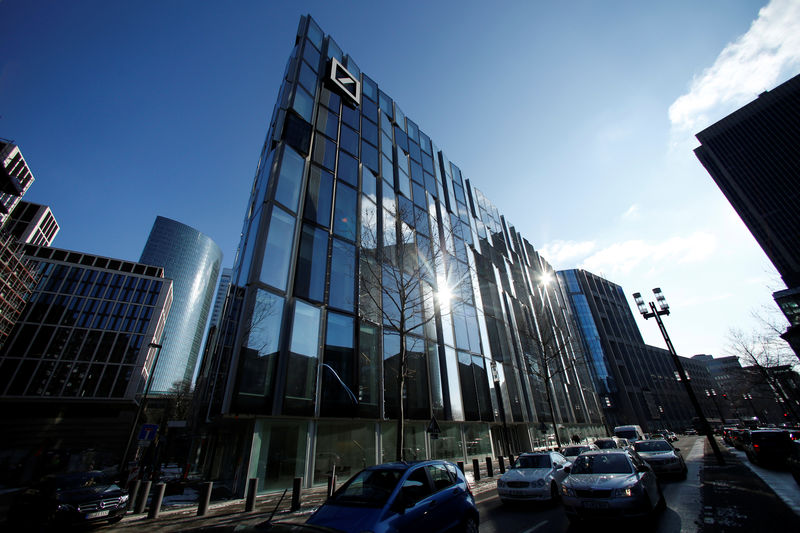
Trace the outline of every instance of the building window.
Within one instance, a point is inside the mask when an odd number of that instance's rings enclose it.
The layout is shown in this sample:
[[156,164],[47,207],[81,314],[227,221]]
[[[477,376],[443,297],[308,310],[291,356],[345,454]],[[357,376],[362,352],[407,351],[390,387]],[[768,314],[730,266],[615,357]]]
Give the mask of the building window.
[[326,339],[323,363],[321,370],[322,393],[320,411],[323,416],[353,417],[356,413],[358,405],[354,382],[355,370],[354,328],[355,322],[354,317],[329,312],[327,318]]
[[286,290],[286,283],[291,257],[295,220],[292,215],[275,206],[272,212],[261,270],[260,278],[262,282],[282,290]]
[[323,302],[326,277],[327,263],[328,235],[327,231],[304,224],[302,230],[298,254],[295,283],[295,295],[307,299],[319,302]]
[[275,200],[279,202],[293,212],[297,211],[299,196],[302,184],[305,160],[291,148],[287,146],[284,148],[275,196]]
[[330,223],[332,201],[333,195],[333,175],[330,173],[315,166],[312,166],[309,175],[309,180],[307,189],[303,214],[305,220],[311,221],[325,227],[329,227]]
[[356,190],[341,183],[337,184],[334,218],[334,232],[335,234],[351,241],[356,241],[357,200],[358,195]]
[[320,309],[296,299],[293,321],[291,340],[289,350],[288,371],[286,377],[286,389],[283,408],[283,413],[287,415],[309,416],[313,415],[317,363],[318,359],[318,346],[320,315]]
[[355,304],[355,273],[356,253],[355,246],[334,238],[332,246],[329,291],[329,305],[335,308],[353,312]]

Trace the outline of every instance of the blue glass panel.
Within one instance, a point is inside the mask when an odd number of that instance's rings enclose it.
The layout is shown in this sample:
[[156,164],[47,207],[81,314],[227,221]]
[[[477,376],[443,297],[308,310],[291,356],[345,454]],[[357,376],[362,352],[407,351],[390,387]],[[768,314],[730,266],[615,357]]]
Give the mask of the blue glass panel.
[[300,68],[298,76],[299,81],[304,88],[312,95],[316,93],[317,79],[316,73],[310,68],[308,64],[301,60],[300,64]]
[[338,309],[354,312],[355,304],[355,275],[356,253],[355,246],[334,238],[331,255],[331,268],[329,290],[329,305]]
[[311,66],[316,72],[319,68],[320,58],[320,53],[312,46],[305,45],[303,52],[303,57]]
[[362,140],[361,147],[361,153],[362,151],[361,159],[362,163],[372,170],[377,174],[379,171],[379,157],[377,148]]
[[295,281],[295,295],[300,297],[319,302],[323,301],[326,277],[327,263],[328,231],[307,225],[303,225],[298,254]]
[[328,312],[327,318],[326,339],[323,363],[321,371],[322,389],[322,396],[321,411],[324,416],[345,416],[354,414],[358,404],[358,399],[355,391],[355,367],[356,363],[354,338],[355,334],[355,321],[353,317]]
[[378,120],[378,109],[377,105],[372,100],[366,99],[362,99],[361,105],[362,115],[368,118],[376,123]]
[[377,179],[371,172],[367,171],[368,172],[362,172],[362,182],[361,189],[363,194],[370,198],[373,202],[377,202]]
[[382,111],[390,116],[392,115],[393,106],[393,102],[391,98],[382,91],[379,91],[379,105]]
[[432,154],[432,150],[430,138],[424,133],[421,130],[419,133],[419,143],[422,151],[428,154]]
[[418,144],[409,140],[409,154],[414,161],[421,162],[421,152]]
[[339,164],[337,174],[338,179],[346,182],[354,187],[358,187],[358,161],[354,158],[346,153],[340,151],[339,158]]
[[314,162],[319,164],[332,171],[335,169],[336,148],[336,144],[332,141],[317,134],[315,140],[312,158]]
[[330,58],[336,58],[340,63],[344,64],[342,50],[334,40],[334,39],[328,36],[327,57]]
[[356,190],[347,186],[340,182],[337,184],[335,208],[334,219],[334,233],[344,238],[355,241],[356,237],[357,201],[358,194]]
[[324,107],[320,107],[319,110],[316,123],[316,129],[335,141],[338,137],[338,129],[339,123],[338,116]]
[[417,125],[413,122],[407,118],[407,126],[408,136],[410,140],[414,142],[418,142],[419,138],[419,133]]
[[423,170],[419,163],[415,161],[411,160],[410,162],[411,178],[417,183],[422,184],[424,181]]
[[342,119],[344,123],[350,126],[355,130],[359,130],[359,120],[360,114],[358,110],[353,108],[348,105],[343,105],[341,113]]
[[283,413],[287,414],[308,415],[313,413],[313,407],[315,391],[320,319],[320,309],[296,299],[288,365],[291,371],[286,373],[286,386]]
[[273,387],[274,374],[278,353],[284,303],[284,299],[259,288],[250,321],[246,343],[247,349],[242,352],[241,369],[239,373],[239,394],[262,397],[267,396]]
[[313,114],[314,102],[313,97],[298,85],[295,89],[292,108],[307,122],[311,123]]
[[291,258],[295,219],[292,215],[275,206],[272,212],[260,275],[261,281],[282,290],[286,290],[286,282]]
[[309,18],[308,23],[307,37],[318,49],[322,49],[323,37],[323,33],[321,30],[313,20]]
[[365,119],[362,122],[362,126],[361,130],[362,138],[365,139],[371,143],[376,146],[378,145],[378,128],[376,124],[369,120]]
[[368,77],[365,74],[362,78],[362,91],[363,95],[368,97],[375,103],[378,99],[378,88],[376,83]]
[[357,157],[358,156],[359,140],[358,133],[351,128],[345,125],[343,125],[341,129],[341,134],[340,147],[346,150]]
[[305,161],[300,155],[288,146],[284,148],[275,196],[275,200],[287,207],[292,211],[296,212],[298,205],[300,190],[302,185],[303,173]]
[[391,138],[393,131],[393,125],[390,117],[381,111],[380,116],[380,125],[382,132],[386,134]]
[[305,219],[329,228],[330,222],[331,210],[333,195],[333,175],[330,173],[313,165],[310,170],[303,215]]

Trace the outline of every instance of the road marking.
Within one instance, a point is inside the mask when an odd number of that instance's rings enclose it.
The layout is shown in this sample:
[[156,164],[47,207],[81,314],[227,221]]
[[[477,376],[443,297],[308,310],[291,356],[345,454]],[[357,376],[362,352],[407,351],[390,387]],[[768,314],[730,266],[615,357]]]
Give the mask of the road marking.
[[519,533],[531,533],[543,526],[549,523],[547,522],[549,521],[544,521],[531,528],[527,529]]

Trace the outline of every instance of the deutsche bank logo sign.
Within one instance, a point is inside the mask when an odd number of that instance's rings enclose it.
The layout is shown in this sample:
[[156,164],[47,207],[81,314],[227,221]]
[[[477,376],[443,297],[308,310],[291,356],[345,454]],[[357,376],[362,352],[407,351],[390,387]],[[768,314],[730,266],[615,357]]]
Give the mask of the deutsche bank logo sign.
[[336,58],[331,58],[330,79],[333,84],[337,87],[339,91],[353,103],[359,106],[361,95],[361,89],[359,80],[344,67]]

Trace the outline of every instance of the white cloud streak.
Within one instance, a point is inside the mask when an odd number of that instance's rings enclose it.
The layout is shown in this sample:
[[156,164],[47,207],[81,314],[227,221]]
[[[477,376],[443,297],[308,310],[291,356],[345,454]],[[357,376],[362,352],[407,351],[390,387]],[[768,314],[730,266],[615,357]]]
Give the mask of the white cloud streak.
[[679,97],[669,108],[669,117],[674,129],[696,132],[735,109],[752,100],[760,93],[777,85],[783,78],[794,74],[800,65],[800,3],[796,0],[772,0],[767,6],[763,7],[747,32],[724,48],[712,66],[704,70],[701,75],[693,80],[688,93]]
[[654,265],[672,263],[683,264],[703,262],[713,254],[717,247],[717,241],[714,235],[703,232],[696,232],[686,237],[673,237],[661,242],[651,243],[640,240],[631,240],[612,244],[594,253],[583,260],[579,267],[597,273],[601,272],[612,277],[629,274],[634,270],[640,267],[650,268]]
[[569,268],[580,260],[590,254],[596,247],[595,241],[563,241],[559,240],[547,244],[539,250],[544,258],[557,268]]
[[640,208],[638,204],[632,204],[625,213],[621,214],[621,218],[627,220],[635,220],[639,218]]

